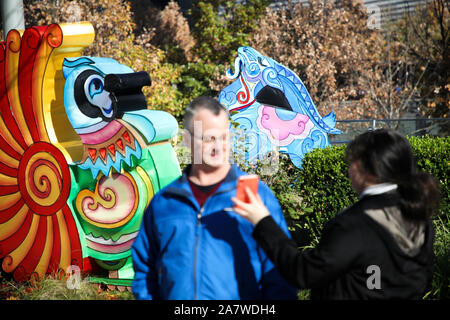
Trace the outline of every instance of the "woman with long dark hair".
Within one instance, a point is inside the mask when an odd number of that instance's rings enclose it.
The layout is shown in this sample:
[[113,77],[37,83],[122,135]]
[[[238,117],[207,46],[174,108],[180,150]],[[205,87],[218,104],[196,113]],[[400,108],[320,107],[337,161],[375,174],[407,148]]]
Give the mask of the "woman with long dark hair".
[[421,299],[430,288],[432,277],[434,232],[431,217],[439,206],[440,193],[437,183],[430,174],[418,171],[411,147],[405,137],[392,130],[378,129],[361,134],[348,144],[346,151],[346,160],[349,165],[349,177],[353,188],[359,196],[359,201],[341,212],[325,224],[319,244],[313,249],[298,250],[295,242],[287,237],[277,226],[259,197],[246,190],[252,202],[246,204],[233,197],[236,206],[235,211],[255,225],[253,235],[283,276],[293,285],[300,289],[311,289],[311,299]]

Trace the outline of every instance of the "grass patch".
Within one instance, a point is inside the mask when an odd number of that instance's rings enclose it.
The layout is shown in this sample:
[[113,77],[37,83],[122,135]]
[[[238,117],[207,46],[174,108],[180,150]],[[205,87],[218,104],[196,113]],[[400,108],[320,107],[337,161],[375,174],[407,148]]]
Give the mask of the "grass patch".
[[424,299],[435,299],[446,300],[450,299],[450,223],[450,219],[446,216],[441,215],[434,218],[435,233],[434,252],[435,256],[434,261],[433,279],[432,288],[424,297]]
[[22,283],[18,283],[13,280],[7,279],[0,274],[0,300],[134,300],[133,294],[129,291],[109,290],[106,286],[89,283],[87,278],[83,278],[78,289],[70,289],[67,285],[66,281],[49,276],[35,283],[28,282]]

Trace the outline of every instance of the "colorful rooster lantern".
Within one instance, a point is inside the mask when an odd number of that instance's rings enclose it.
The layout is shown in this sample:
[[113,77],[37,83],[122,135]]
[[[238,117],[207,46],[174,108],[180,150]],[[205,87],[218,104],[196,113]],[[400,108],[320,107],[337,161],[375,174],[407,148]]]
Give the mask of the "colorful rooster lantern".
[[[242,152],[239,146],[245,145],[246,160],[251,161],[261,158],[269,152],[277,150],[288,155],[295,166],[301,167],[303,156],[313,148],[323,148],[329,145],[328,134],[341,134],[340,130],[335,128],[336,120],[333,112],[322,118],[319,114],[306,88],[300,79],[294,72],[270,58],[264,56],[252,48],[248,47],[240,47],[235,62],[235,69],[232,75],[229,69],[226,76],[235,81],[220,92],[219,102],[227,108],[231,115],[231,119],[238,124],[238,133],[234,135],[233,147],[235,152]],[[237,143],[243,136],[245,140],[244,144]]]
[[130,248],[138,232],[144,211],[155,193],[180,175],[180,168],[174,151],[169,141],[177,132],[178,126],[174,117],[163,111],[149,110],[141,88],[151,84],[149,75],[144,72],[136,72],[112,59],[80,56],[82,50],[94,40],[94,30],[90,23],[77,23],[28,28],[22,33],[16,30],[9,31],[6,42],[1,43],[0,56],[0,253],[2,271],[13,274],[14,279],[20,281],[71,270],[76,266],[83,272],[92,274],[89,280],[123,288],[129,287],[134,275],[132,267]]

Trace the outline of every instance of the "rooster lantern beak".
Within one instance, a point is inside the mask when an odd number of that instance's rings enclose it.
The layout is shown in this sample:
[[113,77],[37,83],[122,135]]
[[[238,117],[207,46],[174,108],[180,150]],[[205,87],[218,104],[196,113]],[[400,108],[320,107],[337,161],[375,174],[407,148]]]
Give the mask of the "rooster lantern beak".
[[109,96],[112,102],[112,106],[116,111],[116,117],[121,118],[124,112],[138,110],[147,108],[147,103],[144,95],[142,92],[142,87],[151,85],[151,80],[149,74],[144,71],[139,72],[122,74],[109,74],[105,76],[105,90],[109,92]]

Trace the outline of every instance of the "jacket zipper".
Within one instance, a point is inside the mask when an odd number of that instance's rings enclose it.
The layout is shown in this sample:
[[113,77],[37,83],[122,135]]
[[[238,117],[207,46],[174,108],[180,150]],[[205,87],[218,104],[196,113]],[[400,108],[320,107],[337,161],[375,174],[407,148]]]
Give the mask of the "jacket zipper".
[[236,188],[229,188],[231,189],[221,191],[210,196],[201,208],[197,215],[196,234],[196,238],[194,250],[194,272],[193,276],[194,280],[194,300],[197,300],[197,257],[199,238],[199,228],[201,224],[201,219],[203,214],[204,208],[209,199],[216,195],[228,192]]
[[204,205],[197,214],[196,236],[196,238],[194,252],[194,275],[193,273],[194,279],[194,300],[197,300],[197,276],[196,278],[197,270],[197,254],[198,250],[199,234],[199,229],[201,222],[202,214],[204,209]]

